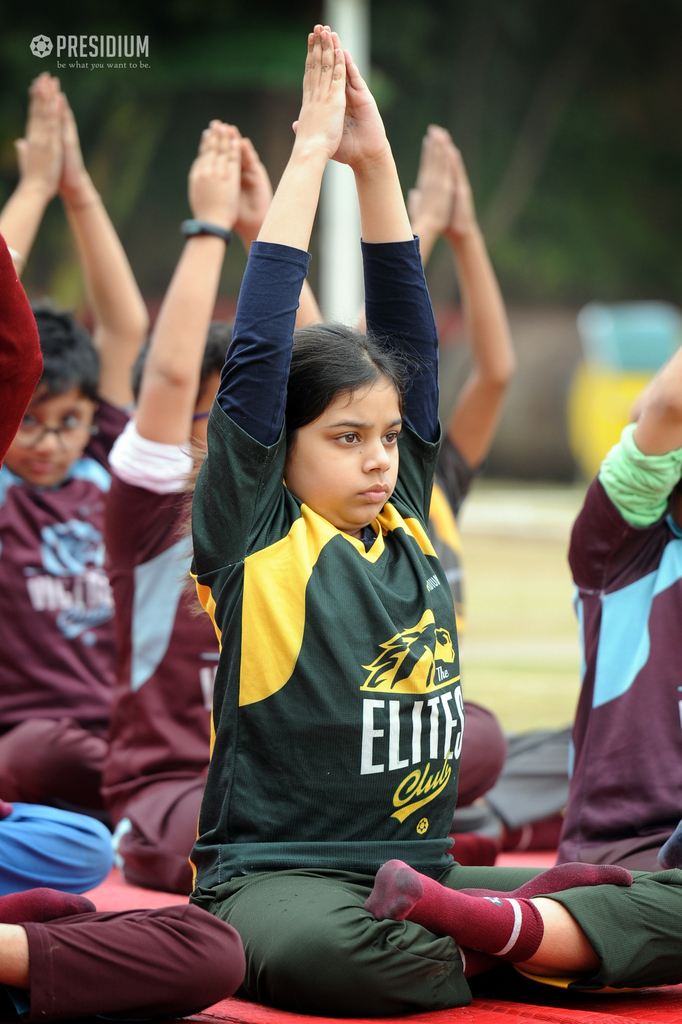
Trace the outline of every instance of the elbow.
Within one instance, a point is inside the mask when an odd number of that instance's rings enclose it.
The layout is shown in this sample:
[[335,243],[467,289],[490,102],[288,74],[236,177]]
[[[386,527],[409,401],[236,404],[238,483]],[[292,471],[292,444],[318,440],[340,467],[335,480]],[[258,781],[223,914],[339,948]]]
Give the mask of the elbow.
[[682,427],[682,395],[673,391],[660,391],[652,396],[641,411],[646,413],[648,418],[654,419],[670,427]]
[[510,348],[504,357],[496,361],[494,365],[487,367],[484,375],[483,375],[486,386],[492,390],[496,390],[499,394],[504,394],[510,385],[516,373],[517,367],[517,361],[514,351]]
[[176,366],[169,362],[161,364],[148,364],[145,368],[145,377],[147,381],[159,385],[169,392],[184,392],[190,390],[196,391],[198,387],[198,373],[188,373],[184,366]]

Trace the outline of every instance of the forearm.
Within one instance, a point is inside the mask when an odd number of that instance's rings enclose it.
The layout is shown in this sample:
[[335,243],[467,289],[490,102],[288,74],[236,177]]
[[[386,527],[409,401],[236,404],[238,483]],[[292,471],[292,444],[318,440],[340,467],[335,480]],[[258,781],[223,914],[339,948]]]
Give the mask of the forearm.
[[423,266],[426,267],[436,242],[441,232],[437,224],[424,218],[417,217],[412,225],[413,234],[419,238],[421,257]]
[[98,326],[118,336],[139,335],[147,329],[148,315],[125,252],[97,190],[89,179],[80,196],[65,202],[66,213],[78,250],[91,302]]
[[640,414],[635,428],[634,439],[640,451],[647,455],[662,455],[682,447],[682,347],[676,353],[651,381],[639,399]]
[[412,240],[413,236],[392,153],[388,143],[384,152],[378,157],[354,167],[354,172],[360,210],[362,234],[363,241],[369,243],[380,243]]
[[183,444],[189,438],[193,413],[196,403],[200,380],[201,364],[218,288],[225,252],[225,242],[216,236],[197,236],[187,241],[165,297],[154,328],[137,407],[136,422],[139,433],[149,440],[169,444]]
[[298,145],[298,139],[258,235],[258,240],[290,246],[307,252],[319,198],[322,176],[328,159],[319,146]]
[[95,342],[100,351],[101,369],[101,394],[116,404],[123,405],[130,401],[129,373],[148,326],[147,311],[121,243],[99,195],[88,177],[77,195],[65,199],[66,213],[78,251],[96,323]]
[[505,306],[494,271],[480,230],[476,224],[466,235],[450,239],[454,257],[456,261],[465,317],[470,337],[474,365],[481,379],[490,384],[506,387],[515,370],[515,358]]
[[502,411],[507,388],[515,369],[515,359],[506,311],[493,269],[479,228],[475,223],[464,234],[449,237],[458,269],[462,299],[473,359],[473,368],[461,391],[447,427],[449,436],[470,466],[478,466],[486,457],[492,444]]
[[40,184],[24,183],[20,182],[0,213],[0,234],[5,238],[7,245],[22,258],[13,258],[17,274],[20,277],[30,252],[46,208],[51,198]]

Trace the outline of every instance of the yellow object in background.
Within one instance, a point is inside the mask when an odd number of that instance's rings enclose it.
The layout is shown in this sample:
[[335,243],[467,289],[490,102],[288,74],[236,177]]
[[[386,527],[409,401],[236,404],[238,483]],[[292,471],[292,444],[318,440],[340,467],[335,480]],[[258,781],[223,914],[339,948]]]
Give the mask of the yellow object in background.
[[568,396],[568,419],[569,441],[573,455],[584,476],[590,480],[598,473],[602,460],[612,446],[619,441],[622,430],[631,420],[631,409],[637,397],[653,375],[653,371],[634,371],[610,369],[582,362],[573,377]]

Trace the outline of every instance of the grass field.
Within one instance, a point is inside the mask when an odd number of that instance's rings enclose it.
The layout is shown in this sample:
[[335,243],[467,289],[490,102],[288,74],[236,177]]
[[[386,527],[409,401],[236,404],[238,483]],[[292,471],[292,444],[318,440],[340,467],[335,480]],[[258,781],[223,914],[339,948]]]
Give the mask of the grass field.
[[467,607],[467,628],[461,643],[462,674],[465,696],[493,709],[507,732],[521,732],[539,728],[557,728],[571,723],[578,695],[580,655],[572,603],[573,587],[566,559],[571,524],[583,501],[584,487],[521,486],[480,481],[465,504],[460,523],[463,542]]

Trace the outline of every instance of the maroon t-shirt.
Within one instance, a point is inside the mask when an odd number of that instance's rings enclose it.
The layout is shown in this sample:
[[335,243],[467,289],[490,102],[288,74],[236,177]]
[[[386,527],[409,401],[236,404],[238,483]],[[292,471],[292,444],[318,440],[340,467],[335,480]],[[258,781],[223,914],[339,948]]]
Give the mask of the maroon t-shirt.
[[115,822],[125,815],[126,804],[151,782],[195,777],[205,771],[209,762],[210,712],[214,676],[218,661],[218,644],[213,625],[187,586],[191,558],[190,537],[181,535],[188,511],[186,493],[160,495],[113,478],[107,501],[105,533],[109,573],[115,597],[118,650],[117,679],[112,710],[109,751],[104,772],[103,795]]
[[586,848],[633,837],[672,832],[682,815],[682,532],[669,516],[646,528],[636,528],[627,523],[609,499],[599,480],[593,482],[573,531],[569,560],[578,591],[577,607],[584,653],[583,681],[573,733],[574,761],[569,800],[560,849],[560,860],[585,859]]
[[104,566],[104,499],[110,485],[106,456],[127,421],[126,414],[102,401],[95,419],[101,431],[81,459],[74,463],[65,482],[51,489],[29,485],[4,466],[0,470],[0,731],[5,731],[27,718],[72,717],[85,727],[100,732],[106,730],[114,676],[113,599]]

